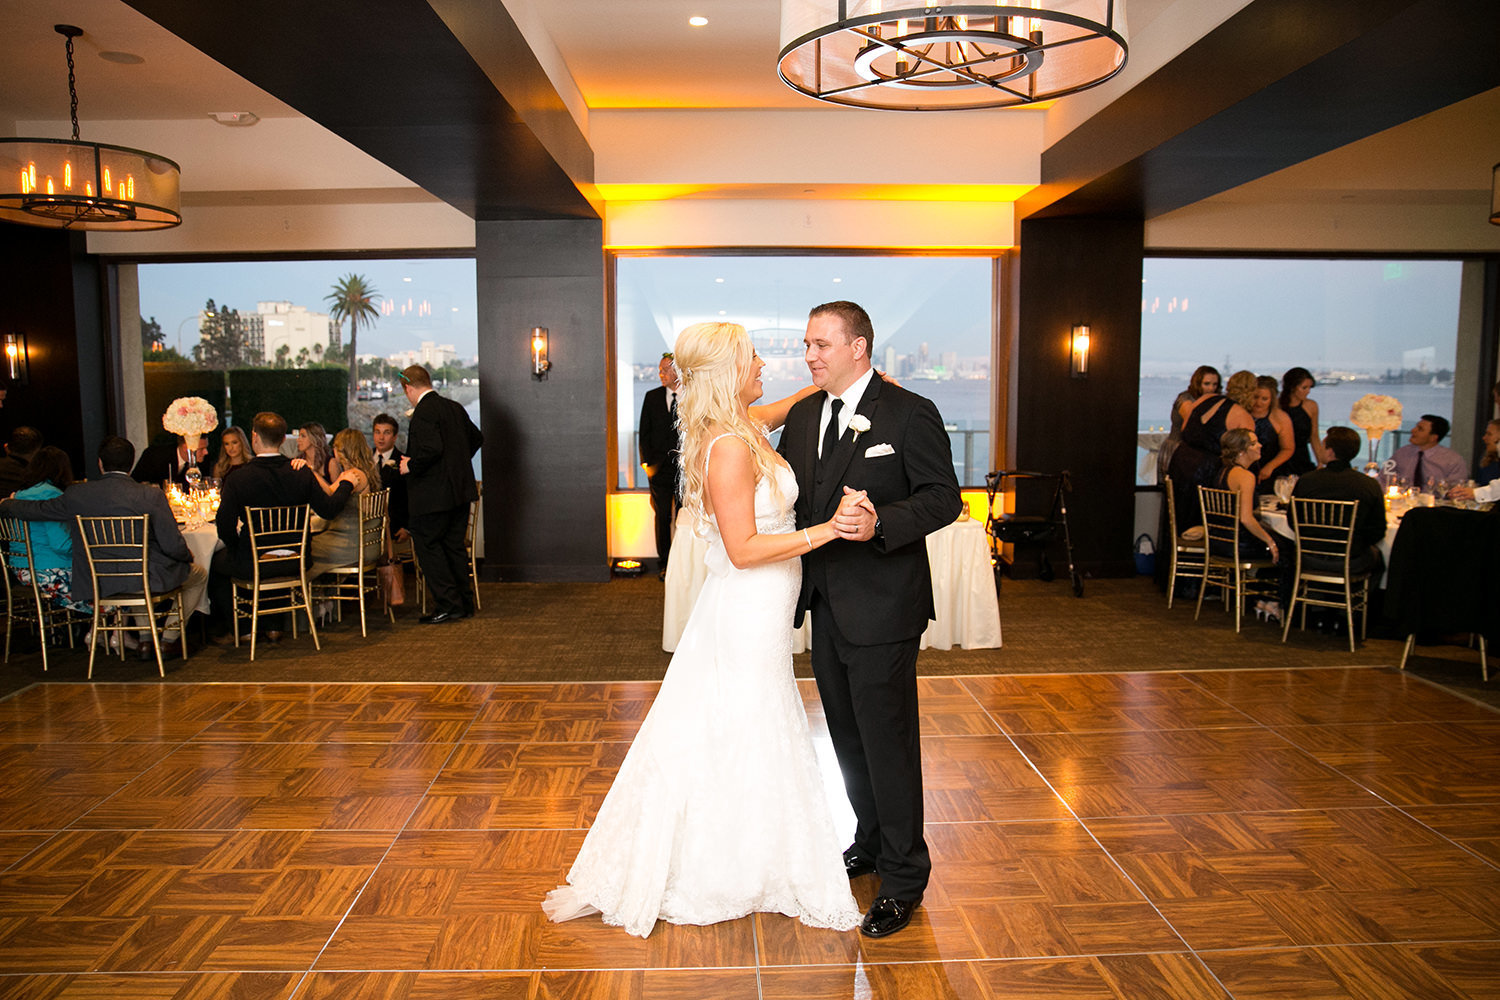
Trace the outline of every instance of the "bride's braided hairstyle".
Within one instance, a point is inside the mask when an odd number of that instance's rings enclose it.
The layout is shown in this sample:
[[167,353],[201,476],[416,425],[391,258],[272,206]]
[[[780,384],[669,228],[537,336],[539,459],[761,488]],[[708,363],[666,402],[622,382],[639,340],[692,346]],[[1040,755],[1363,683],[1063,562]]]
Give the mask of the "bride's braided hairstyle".
[[674,349],[674,361],[682,381],[677,409],[682,477],[682,505],[699,522],[705,521],[706,461],[715,426],[742,438],[751,448],[758,480],[766,477],[776,491],[775,460],[762,429],[747,418],[738,396],[754,357],[754,348],[744,327],[736,323],[707,322],[691,325],[680,333]]

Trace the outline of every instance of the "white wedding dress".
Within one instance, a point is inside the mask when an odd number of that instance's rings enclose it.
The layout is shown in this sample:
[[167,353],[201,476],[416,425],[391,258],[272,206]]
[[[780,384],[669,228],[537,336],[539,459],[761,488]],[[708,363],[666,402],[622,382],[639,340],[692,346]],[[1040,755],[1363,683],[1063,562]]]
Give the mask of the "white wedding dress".
[[[743,570],[732,567],[713,519],[709,519],[707,577],[656,698],[569,872],[567,884],[549,893],[542,907],[554,922],[599,912],[605,922],[644,938],[658,921],[704,925],[760,912],[780,912],[815,927],[851,930],[862,916],[851,893],[804,710],[792,670],[792,621],[800,584],[799,558]],[[779,503],[766,478],[758,482],[755,495],[756,529],[762,533],[792,532],[797,485],[792,470],[778,463]]]

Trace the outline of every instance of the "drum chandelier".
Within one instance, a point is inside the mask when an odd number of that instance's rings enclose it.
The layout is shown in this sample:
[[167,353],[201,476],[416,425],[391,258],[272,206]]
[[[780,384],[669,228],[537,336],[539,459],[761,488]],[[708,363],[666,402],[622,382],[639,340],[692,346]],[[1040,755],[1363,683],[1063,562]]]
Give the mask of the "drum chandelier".
[[40,138],[0,138],[0,219],[36,226],[90,230],[148,230],[180,225],[180,168],[174,161],[138,149],[79,140],[78,101],[74,76],[73,39],[84,32],[73,25],[55,25],[55,30],[66,38],[72,140]]
[[1098,85],[1119,73],[1127,58],[1123,0],[1022,0],[1012,3],[931,4],[904,0],[783,0],[778,74],[791,88],[816,99],[852,107],[888,110],[931,111],[1009,107],[1051,100]]

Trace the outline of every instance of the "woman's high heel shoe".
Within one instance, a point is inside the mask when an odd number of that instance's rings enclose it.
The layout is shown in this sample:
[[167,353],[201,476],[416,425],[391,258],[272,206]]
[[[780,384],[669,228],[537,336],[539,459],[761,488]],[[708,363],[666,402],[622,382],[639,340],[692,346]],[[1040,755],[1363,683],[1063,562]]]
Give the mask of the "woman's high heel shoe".
[[1282,623],[1283,615],[1281,607],[1278,601],[1268,601],[1264,603],[1264,612],[1265,620],[1273,624],[1278,625]]

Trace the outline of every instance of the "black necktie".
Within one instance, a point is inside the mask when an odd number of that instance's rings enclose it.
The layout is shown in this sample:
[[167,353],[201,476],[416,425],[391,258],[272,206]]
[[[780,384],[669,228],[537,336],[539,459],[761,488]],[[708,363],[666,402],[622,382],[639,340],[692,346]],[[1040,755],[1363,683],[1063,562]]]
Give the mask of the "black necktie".
[[677,415],[677,397],[675,392],[669,391],[668,395],[669,401],[669,413],[674,423],[675,423]]
[[839,428],[839,414],[843,404],[842,400],[836,397],[831,400],[831,415],[823,437],[819,460],[825,462],[829,460],[836,447],[840,435]]
[[1423,477],[1423,452],[1419,449],[1413,472],[1414,485],[1420,492],[1426,492],[1426,483]]

